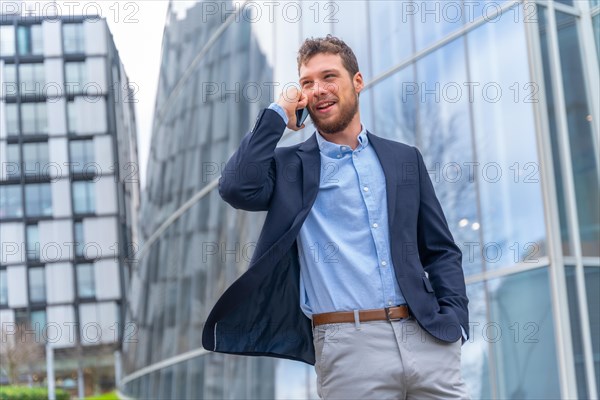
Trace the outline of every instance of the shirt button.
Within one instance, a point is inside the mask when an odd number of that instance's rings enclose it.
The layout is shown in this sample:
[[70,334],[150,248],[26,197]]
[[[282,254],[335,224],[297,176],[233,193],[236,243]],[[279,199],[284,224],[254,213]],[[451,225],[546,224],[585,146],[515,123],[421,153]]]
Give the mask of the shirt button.
[[373,228],[377,228],[378,226],[378,224],[377,223],[373,223],[372,226]]
[[369,188],[365,186],[363,189],[366,193],[367,192],[369,191]]
[[341,155],[339,154],[338,153],[337,158],[341,158]]
[[382,266],[386,266],[387,264],[387,262],[386,261],[382,261],[381,264]]
[[388,301],[388,305],[391,306],[392,305],[392,301]]

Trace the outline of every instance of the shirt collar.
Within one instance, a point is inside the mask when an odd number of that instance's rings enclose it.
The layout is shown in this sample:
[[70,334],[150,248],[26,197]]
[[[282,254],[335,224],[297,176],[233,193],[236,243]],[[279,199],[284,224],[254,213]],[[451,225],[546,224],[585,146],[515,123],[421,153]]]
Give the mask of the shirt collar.
[[[316,136],[319,148],[322,154],[331,158],[342,158],[345,154],[349,154],[353,152],[350,146],[336,144],[327,140],[317,131]],[[357,137],[358,141],[358,146],[353,151],[359,152],[368,146],[368,138],[366,129],[362,124],[361,126],[362,130]]]

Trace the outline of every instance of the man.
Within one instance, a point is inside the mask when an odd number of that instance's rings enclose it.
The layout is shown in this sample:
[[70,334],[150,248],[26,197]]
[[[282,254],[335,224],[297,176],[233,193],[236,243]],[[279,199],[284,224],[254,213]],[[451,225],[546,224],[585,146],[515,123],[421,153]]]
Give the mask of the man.
[[[342,40],[330,36],[306,40],[299,50],[298,63],[301,91],[291,88],[262,113],[227,164],[219,183],[219,194],[233,207],[253,211],[269,211],[248,270],[222,295],[207,319],[203,334],[203,346],[209,350],[226,353],[280,357],[316,364],[319,395],[324,398],[468,398],[460,372],[461,341],[468,330],[468,309],[460,251],[454,242],[418,149],[375,136],[361,126],[358,99],[364,84],[354,53]],[[275,148],[286,127],[297,131],[295,110],[307,107],[317,132],[300,145]]]

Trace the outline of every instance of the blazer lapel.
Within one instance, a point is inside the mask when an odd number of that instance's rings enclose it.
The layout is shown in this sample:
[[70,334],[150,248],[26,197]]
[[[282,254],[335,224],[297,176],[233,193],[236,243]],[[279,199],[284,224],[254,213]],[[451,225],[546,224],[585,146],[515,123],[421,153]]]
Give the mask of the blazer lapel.
[[302,167],[303,187],[303,208],[313,204],[318,192],[319,188],[321,164],[320,154],[315,132],[311,137],[301,144],[297,152],[301,160]]
[[392,147],[382,141],[383,140],[367,131],[367,134],[369,142],[373,147],[378,157],[385,175],[386,185],[388,215],[389,225],[392,226],[392,221],[394,221],[394,216],[396,208],[396,204],[397,182],[398,182],[396,164],[394,160],[395,155]]

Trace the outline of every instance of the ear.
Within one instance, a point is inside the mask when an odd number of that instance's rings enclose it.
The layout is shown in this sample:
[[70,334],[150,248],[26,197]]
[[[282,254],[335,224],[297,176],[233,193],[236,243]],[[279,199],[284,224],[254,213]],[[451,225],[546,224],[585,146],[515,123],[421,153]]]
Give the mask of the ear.
[[362,90],[364,87],[364,83],[362,75],[360,72],[358,72],[354,75],[353,79],[353,83],[356,95],[357,94],[359,94]]

